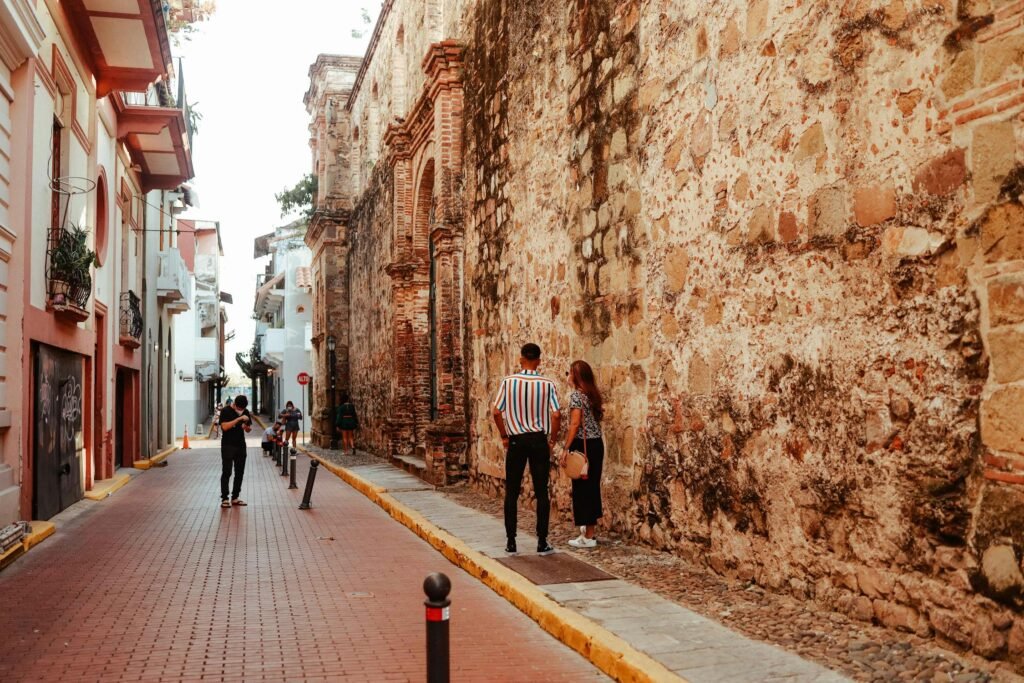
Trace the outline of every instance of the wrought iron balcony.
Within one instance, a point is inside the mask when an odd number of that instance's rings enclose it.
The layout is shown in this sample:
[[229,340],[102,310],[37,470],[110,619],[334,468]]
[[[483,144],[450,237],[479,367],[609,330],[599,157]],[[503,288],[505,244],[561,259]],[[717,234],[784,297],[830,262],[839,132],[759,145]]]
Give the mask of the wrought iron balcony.
[[120,303],[119,320],[120,324],[119,343],[123,346],[134,349],[141,346],[143,327],[143,318],[141,310],[140,299],[134,292],[130,290],[120,295]]
[[91,270],[96,256],[86,245],[87,234],[79,228],[73,226],[61,229],[49,230],[46,264],[48,306],[59,315],[75,323],[86,320],[90,315],[87,309],[92,293],[92,283]]

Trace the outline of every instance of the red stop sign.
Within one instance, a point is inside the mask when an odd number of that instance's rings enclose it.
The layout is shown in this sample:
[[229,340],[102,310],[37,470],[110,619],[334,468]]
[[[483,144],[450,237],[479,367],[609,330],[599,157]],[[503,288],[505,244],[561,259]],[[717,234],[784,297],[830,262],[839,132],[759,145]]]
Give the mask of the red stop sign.
[[300,372],[297,377],[297,380],[299,384],[304,386],[310,383],[311,377],[308,373],[304,372]]

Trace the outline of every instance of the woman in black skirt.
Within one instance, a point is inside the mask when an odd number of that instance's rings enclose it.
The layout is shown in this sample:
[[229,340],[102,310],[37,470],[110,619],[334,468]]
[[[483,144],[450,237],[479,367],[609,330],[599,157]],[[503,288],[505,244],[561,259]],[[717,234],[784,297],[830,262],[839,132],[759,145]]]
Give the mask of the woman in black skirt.
[[603,514],[600,490],[604,456],[604,445],[600,423],[603,417],[603,403],[601,393],[597,387],[591,366],[583,360],[573,362],[567,374],[573,390],[569,399],[570,417],[566,440],[566,451],[585,452],[588,462],[588,471],[585,477],[572,480],[572,500],[574,523],[581,527],[581,536],[569,541],[570,546],[577,548],[594,548],[597,544],[595,533],[597,521]]

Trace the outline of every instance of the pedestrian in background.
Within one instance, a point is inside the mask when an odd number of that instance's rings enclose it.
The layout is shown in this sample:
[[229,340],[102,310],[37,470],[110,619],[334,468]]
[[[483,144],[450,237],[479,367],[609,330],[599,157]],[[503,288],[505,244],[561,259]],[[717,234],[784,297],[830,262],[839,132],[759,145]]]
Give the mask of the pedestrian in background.
[[273,424],[264,431],[261,444],[264,455],[269,456],[273,453],[273,449],[278,437],[278,433],[281,426],[280,422],[275,421]]
[[358,429],[358,418],[355,407],[350,398],[348,392],[342,392],[340,396],[341,402],[337,409],[336,420],[336,427],[341,434],[342,438],[342,452],[349,448],[354,456],[355,451],[354,442],[355,431]]
[[220,414],[223,409],[223,403],[218,403],[213,414],[211,422],[211,427],[209,437],[212,439],[217,439],[221,437],[220,422]]
[[[248,505],[239,497],[247,457],[245,437],[251,430],[252,417],[247,409],[248,401],[246,395],[238,395],[233,403],[225,407],[220,416],[220,424],[223,431],[222,444],[221,507],[228,508],[232,505],[241,506]],[[229,484],[233,469],[234,479],[230,503],[228,499]]]
[[502,380],[495,399],[492,414],[506,452],[505,472],[506,484],[504,515],[507,539],[506,553],[517,554],[517,506],[526,466],[529,465],[537,505],[537,554],[546,555],[554,552],[547,539],[549,526],[550,504],[548,489],[551,447],[557,440],[560,427],[560,410],[554,383],[539,374],[541,350],[537,344],[529,343],[522,347],[520,361],[521,371]]
[[603,417],[603,398],[597,386],[592,368],[586,361],[578,360],[572,363],[567,374],[572,389],[569,399],[569,422],[565,442],[565,451],[560,459],[563,465],[568,451],[584,453],[587,461],[587,473],[581,477],[572,480],[572,503],[574,523],[582,529],[578,538],[569,541],[570,545],[577,548],[593,548],[598,544],[595,535],[597,520],[603,516],[601,493],[601,481],[605,448],[600,424]]
[[284,410],[280,413],[280,417],[285,426],[285,440],[286,445],[290,436],[293,447],[297,447],[296,441],[300,423],[302,419],[302,413],[294,405],[292,401],[288,401]]

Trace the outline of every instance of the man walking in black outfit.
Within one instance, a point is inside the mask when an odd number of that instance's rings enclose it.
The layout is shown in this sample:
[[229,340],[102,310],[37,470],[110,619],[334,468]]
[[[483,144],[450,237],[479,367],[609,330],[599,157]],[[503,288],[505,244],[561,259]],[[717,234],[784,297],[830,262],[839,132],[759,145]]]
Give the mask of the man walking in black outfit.
[[[238,395],[233,404],[228,404],[220,413],[220,424],[222,432],[222,443],[221,508],[228,508],[232,505],[243,506],[248,505],[239,498],[247,455],[245,439],[246,433],[250,432],[252,419],[247,407],[248,401],[246,395]],[[229,483],[233,468],[234,470],[234,479],[230,503],[228,499]]]
[[521,371],[503,379],[494,402],[493,417],[506,452],[506,486],[504,513],[507,539],[506,552],[516,554],[517,508],[525,467],[529,465],[537,506],[537,523],[538,553],[544,556],[555,551],[547,542],[550,510],[548,487],[550,468],[550,446],[557,438],[560,428],[560,410],[554,383],[539,374],[541,350],[536,344],[528,343],[521,348]]

